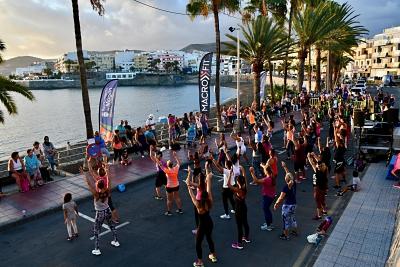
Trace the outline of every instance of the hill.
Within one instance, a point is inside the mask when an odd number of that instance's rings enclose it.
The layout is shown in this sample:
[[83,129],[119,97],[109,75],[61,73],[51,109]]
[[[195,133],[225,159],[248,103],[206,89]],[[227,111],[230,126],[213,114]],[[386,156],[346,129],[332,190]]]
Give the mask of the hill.
[[29,56],[20,56],[5,60],[0,64],[0,74],[7,76],[11,74],[11,73],[16,71],[14,70],[19,67],[24,67],[28,66],[34,62],[38,62],[47,61],[47,59],[45,59]]
[[[181,49],[181,51],[188,52],[186,53],[190,53],[194,50],[208,52],[215,52],[216,50],[216,44],[214,43],[206,43],[204,44],[191,44]],[[225,51],[226,50],[226,46],[223,44],[221,44],[221,51]]]

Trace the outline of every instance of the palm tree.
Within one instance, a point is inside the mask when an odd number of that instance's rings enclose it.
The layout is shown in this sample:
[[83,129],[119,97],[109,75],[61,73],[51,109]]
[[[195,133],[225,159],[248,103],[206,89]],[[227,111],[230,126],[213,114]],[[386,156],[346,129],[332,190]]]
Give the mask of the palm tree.
[[278,24],[283,26],[287,10],[286,7],[286,0],[249,0],[246,5],[241,12],[242,18],[243,23],[246,24],[250,21],[255,19],[256,15],[267,16],[269,12]]
[[215,92],[217,115],[217,131],[223,131],[223,125],[221,119],[220,96],[220,67],[221,45],[220,39],[219,18],[219,13],[222,9],[232,13],[238,10],[240,5],[240,0],[190,0],[186,7],[187,12],[189,13],[192,19],[200,15],[207,18],[211,14],[213,14],[214,20],[214,25],[216,40],[216,61]]
[[[82,98],[86,129],[87,139],[93,138],[93,133],[94,135],[91,117],[91,112],[87,81],[85,64],[84,61],[82,46],[82,41],[80,25],[79,12],[78,0],[72,0],[73,18],[74,22],[75,38],[79,68],[82,93]],[[103,4],[104,0],[90,0],[93,9],[101,16],[104,14],[104,9]]]
[[[260,100],[260,79],[261,73],[264,69],[264,63],[270,63],[275,60],[282,59],[284,56],[287,46],[289,45],[286,41],[286,34],[282,27],[274,23],[272,19],[264,16],[258,16],[257,18],[246,25],[246,28],[242,27],[241,28],[244,38],[245,39],[240,41],[240,53],[242,58],[252,64],[253,80],[253,99],[259,106]],[[224,45],[228,48],[228,53],[234,55],[236,52],[237,47],[235,42],[224,42]],[[237,37],[226,33],[226,35],[230,40],[235,41]],[[274,102],[274,96],[273,87],[271,83],[271,94]]]
[[[31,101],[35,100],[35,98],[31,91],[30,91],[25,87],[18,84],[0,75],[0,101],[6,109],[10,115],[14,115],[18,113],[18,110],[14,99],[10,92],[19,94]],[[4,124],[4,113],[0,108],[0,123]],[[4,51],[6,48],[5,43],[0,40],[0,51]],[[2,61],[2,57],[0,53],[0,62]]]
[[[298,12],[301,8],[303,4],[303,0],[290,0],[290,7],[288,23],[288,30],[287,41],[290,42],[292,34],[292,26],[294,14]],[[283,95],[286,95],[287,85],[287,80],[289,65],[290,67],[289,60],[289,46],[285,54],[284,65],[284,80],[283,91]]]
[[340,21],[341,26],[334,29],[326,38],[316,42],[316,50],[317,54],[316,63],[316,90],[320,91],[320,86],[321,50],[327,50],[327,74],[326,85],[328,89],[332,89],[332,78],[333,74],[332,69],[333,64],[331,63],[337,58],[341,58],[346,55],[352,56],[354,47],[361,41],[361,37],[368,32],[356,19],[359,16],[354,14],[352,7],[347,4],[340,5],[331,1],[331,13],[335,15],[337,21]]
[[[311,46],[320,41],[325,40],[333,35],[331,35],[335,30],[343,28],[344,22],[342,15],[341,13],[333,12],[332,5],[337,4],[328,0],[327,2],[322,2],[315,6],[306,5],[306,6],[303,10],[296,13],[294,17],[293,25],[298,39],[298,58],[299,62],[298,67],[298,90],[301,90],[303,84],[304,78],[305,59]],[[347,6],[347,4],[343,4],[342,6]]]

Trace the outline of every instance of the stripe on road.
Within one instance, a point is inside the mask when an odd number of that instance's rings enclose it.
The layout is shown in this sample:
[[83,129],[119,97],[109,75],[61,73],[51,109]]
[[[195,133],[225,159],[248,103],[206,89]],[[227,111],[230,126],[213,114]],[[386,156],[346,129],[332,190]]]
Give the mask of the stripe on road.
[[[118,229],[123,227],[131,223],[128,221],[126,222],[125,222],[116,226],[115,228]],[[110,228],[109,230],[103,232],[99,234],[99,237],[102,236],[111,232]],[[95,237],[93,236],[88,239],[93,240],[94,240]]]

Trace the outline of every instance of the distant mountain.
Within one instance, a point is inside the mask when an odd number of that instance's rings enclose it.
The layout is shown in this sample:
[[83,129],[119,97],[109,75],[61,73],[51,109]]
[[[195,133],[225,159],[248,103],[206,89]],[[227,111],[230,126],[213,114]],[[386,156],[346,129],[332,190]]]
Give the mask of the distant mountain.
[[29,56],[20,56],[5,60],[0,64],[0,74],[6,76],[10,75],[11,73],[15,72],[15,69],[19,67],[25,67],[31,65],[33,62],[37,62],[50,61],[49,59],[45,59]]
[[[193,52],[193,50],[208,52],[215,52],[216,50],[216,44],[214,43],[206,43],[204,44],[191,44],[181,49],[181,51],[183,51],[189,53]],[[223,44],[221,44],[221,51],[225,51],[226,50],[226,46]]]

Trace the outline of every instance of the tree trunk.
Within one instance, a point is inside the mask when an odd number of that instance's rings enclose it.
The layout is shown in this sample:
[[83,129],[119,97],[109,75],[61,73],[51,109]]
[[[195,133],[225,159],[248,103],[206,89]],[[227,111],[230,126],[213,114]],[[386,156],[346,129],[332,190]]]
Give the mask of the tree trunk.
[[307,89],[309,93],[311,91],[312,77],[312,68],[311,51],[311,47],[309,47],[308,56],[308,67],[309,65],[308,74],[308,87]]
[[327,54],[327,59],[326,76],[326,90],[330,92],[331,91],[333,90],[332,83],[332,56],[330,51],[328,49]]
[[253,100],[256,104],[256,109],[258,110],[260,106],[260,85],[261,69],[257,67],[255,68],[253,68]]
[[275,104],[275,96],[273,84],[273,74],[272,76],[273,69],[273,65],[270,61],[268,62],[269,66],[269,75],[270,83],[271,97],[272,103]]
[[81,86],[82,96],[83,107],[85,119],[86,129],[86,133],[87,139],[92,138],[94,133],[91,118],[91,113],[90,102],[87,83],[86,75],[86,71],[84,62],[82,46],[82,42],[80,24],[79,13],[78,0],[72,0],[73,17],[74,21],[75,36],[77,55],[79,66]]
[[[288,65],[289,52],[289,48],[290,48],[288,45],[286,52],[285,51],[284,69],[284,79],[283,88],[283,92],[284,96],[286,94],[287,86]],[[288,27],[288,34],[287,43],[289,43],[291,38],[292,23],[294,10],[294,6],[291,4],[289,16]]]
[[304,80],[305,64],[305,60],[307,53],[307,51],[305,47],[301,47],[299,52],[298,53],[298,61],[299,59],[298,68],[298,78],[297,89],[299,93],[300,91],[301,93]]
[[[216,38],[216,68],[215,89],[216,106],[217,112],[217,131],[223,131],[223,125],[221,119],[220,98],[220,60],[221,48],[220,39],[219,18],[219,7],[217,1],[213,1],[213,6],[214,22]],[[239,107],[237,107],[237,111],[239,112]]]
[[315,88],[316,92],[320,92],[321,90],[321,50],[318,48],[316,48],[316,80],[316,84]]

